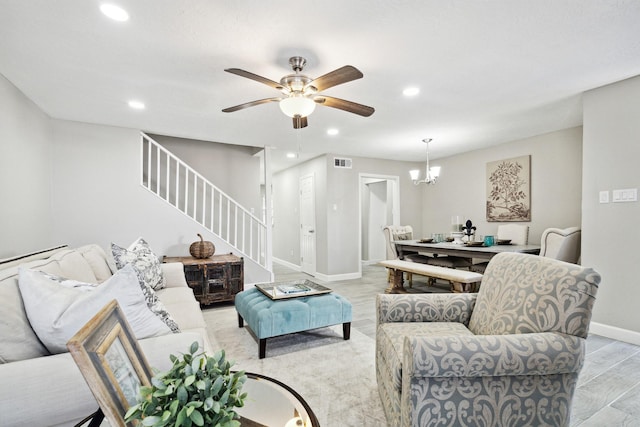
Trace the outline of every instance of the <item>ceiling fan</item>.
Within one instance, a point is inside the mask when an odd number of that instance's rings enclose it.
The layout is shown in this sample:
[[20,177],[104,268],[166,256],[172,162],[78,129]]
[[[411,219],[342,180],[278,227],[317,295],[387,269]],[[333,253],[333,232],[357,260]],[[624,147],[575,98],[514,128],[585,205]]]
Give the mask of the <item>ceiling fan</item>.
[[234,112],[246,108],[271,102],[278,102],[283,113],[293,118],[293,129],[305,128],[308,124],[307,116],[314,111],[316,104],[334,108],[367,117],[374,113],[374,108],[353,102],[329,96],[319,94],[319,92],[337,85],[361,78],[363,74],[353,66],[347,65],[335,70],[315,79],[309,77],[301,73],[306,63],[306,59],[300,56],[290,57],[289,63],[295,73],[284,76],[279,83],[263,77],[238,68],[229,68],[224,71],[260,82],[282,92],[283,96],[257,100],[223,109],[222,112]]

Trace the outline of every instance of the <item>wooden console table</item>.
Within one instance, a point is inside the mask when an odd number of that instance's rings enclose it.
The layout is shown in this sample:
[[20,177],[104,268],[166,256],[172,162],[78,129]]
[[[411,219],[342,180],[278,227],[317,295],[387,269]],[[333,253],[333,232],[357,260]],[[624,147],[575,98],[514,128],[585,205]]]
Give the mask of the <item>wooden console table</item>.
[[184,265],[185,277],[188,285],[193,289],[196,299],[203,305],[208,305],[215,302],[234,301],[236,294],[244,289],[244,273],[243,258],[230,254],[223,255],[215,255],[209,258],[203,259],[199,259],[191,257],[164,257],[162,262],[180,262]]

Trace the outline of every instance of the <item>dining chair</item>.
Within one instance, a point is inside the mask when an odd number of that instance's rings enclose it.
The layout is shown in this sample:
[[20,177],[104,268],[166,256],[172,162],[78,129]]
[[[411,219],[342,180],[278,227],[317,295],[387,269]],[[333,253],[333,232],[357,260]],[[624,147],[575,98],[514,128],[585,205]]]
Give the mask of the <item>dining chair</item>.
[[549,228],[542,233],[541,240],[541,245],[540,256],[552,258],[571,263],[577,264],[580,258],[581,250],[581,229],[578,227],[570,227],[565,229]]
[[[518,245],[528,245],[529,226],[520,224],[504,224],[498,226],[496,240],[511,240],[511,244]],[[488,264],[488,261],[474,264],[470,267],[470,270],[475,272],[484,273]]]
[[[399,259],[397,248],[393,241],[400,240],[413,240],[413,231],[412,226],[408,225],[403,226],[389,225],[383,228],[386,244],[386,254],[387,260]],[[404,260],[414,262],[425,264],[428,264],[431,257],[425,255],[415,254],[408,254],[404,256]],[[412,285],[412,273],[407,273],[407,278],[410,288]],[[391,272],[388,268],[388,274],[387,281],[391,282]]]

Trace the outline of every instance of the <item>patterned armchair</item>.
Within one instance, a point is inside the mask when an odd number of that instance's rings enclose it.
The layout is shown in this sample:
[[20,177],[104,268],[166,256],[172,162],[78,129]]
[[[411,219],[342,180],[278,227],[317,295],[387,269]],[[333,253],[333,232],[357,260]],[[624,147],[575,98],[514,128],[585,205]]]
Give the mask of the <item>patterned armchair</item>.
[[592,269],[548,258],[514,253],[503,253],[493,257],[486,271],[478,294],[411,294],[397,295],[381,294],[377,296],[376,369],[379,391],[389,426],[568,426],[575,387],[584,359],[585,343],[600,275]]

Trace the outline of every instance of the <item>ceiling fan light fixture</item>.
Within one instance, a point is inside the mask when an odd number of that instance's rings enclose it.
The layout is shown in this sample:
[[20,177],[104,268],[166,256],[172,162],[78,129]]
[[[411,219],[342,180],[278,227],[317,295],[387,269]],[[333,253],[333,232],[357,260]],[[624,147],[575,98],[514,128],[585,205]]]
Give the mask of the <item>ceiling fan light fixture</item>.
[[297,116],[302,117],[306,117],[312,113],[315,109],[316,105],[314,101],[310,99],[303,96],[290,96],[292,97],[285,98],[280,101],[279,104],[281,111],[286,115],[293,118]]

